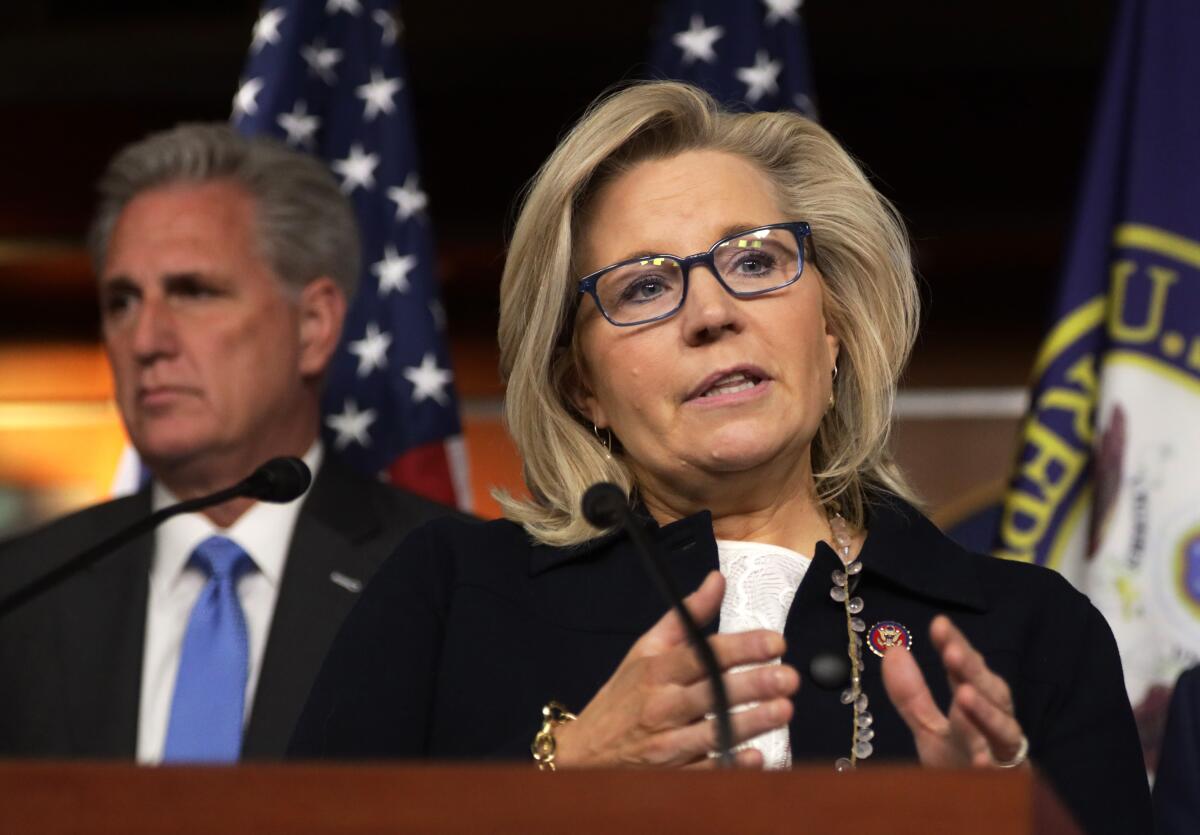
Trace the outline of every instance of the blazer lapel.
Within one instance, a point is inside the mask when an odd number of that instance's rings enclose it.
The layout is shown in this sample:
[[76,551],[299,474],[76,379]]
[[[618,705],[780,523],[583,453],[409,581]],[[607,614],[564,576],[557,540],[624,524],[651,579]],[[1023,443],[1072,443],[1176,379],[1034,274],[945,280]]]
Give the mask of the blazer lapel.
[[[133,759],[136,753],[145,622],[153,538],[145,534],[64,583],[59,598],[57,657],[62,669],[63,691],[73,750],[82,756]],[[114,507],[114,512],[103,527],[89,533],[93,542],[148,514],[152,508],[148,490]]]
[[373,509],[368,487],[350,475],[328,454],[298,517],[283,574],[252,709],[243,744],[243,758],[279,758],[285,752],[290,736],[332,640],[373,570],[385,556],[386,542],[373,542],[383,525]]
[[[539,615],[569,629],[621,633],[637,637],[649,628],[671,608],[634,544],[623,530],[618,529],[576,546],[565,548],[535,546],[530,553],[529,573]],[[720,567],[711,527],[711,515],[705,511],[660,528],[640,506],[636,512],[645,524],[671,585],[684,597],[697,589],[709,571]],[[717,619],[701,627],[708,635],[717,631]]]

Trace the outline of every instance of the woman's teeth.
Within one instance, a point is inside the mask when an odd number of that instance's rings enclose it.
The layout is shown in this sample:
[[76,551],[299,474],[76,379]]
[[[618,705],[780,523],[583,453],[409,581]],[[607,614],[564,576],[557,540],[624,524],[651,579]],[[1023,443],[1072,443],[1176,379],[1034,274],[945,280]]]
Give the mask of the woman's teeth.
[[755,380],[739,374],[735,377],[731,377],[721,381],[716,384],[701,395],[703,397],[709,397],[727,394],[732,394],[747,390],[754,387],[757,383]]

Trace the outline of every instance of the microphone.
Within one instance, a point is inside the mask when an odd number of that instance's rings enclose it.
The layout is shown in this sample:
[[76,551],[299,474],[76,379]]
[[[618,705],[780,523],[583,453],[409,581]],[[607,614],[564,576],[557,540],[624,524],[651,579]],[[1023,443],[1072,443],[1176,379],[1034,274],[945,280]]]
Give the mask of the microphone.
[[312,473],[305,463],[299,458],[288,456],[271,459],[233,489],[241,489],[236,495],[254,498],[273,503],[287,503],[303,495],[312,482]]
[[717,741],[719,765],[725,769],[733,766],[733,737],[728,698],[720,670],[711,647],[691,614],[683,603],[683,596],[673,581],[645,529],[632,514],[623,491],[611,482],[599,482],[589,487],[581,500],[581,511],[588,522],[598,528],[622,527],[629,536],[664,598],[669,602],[683,623],[690,642],[709,678],[712,691],[717,727]]
[[312,473],[303,461],[295,457],[278,457],[268,461],[239,483],[211,494],[183,501],[158,510],[110,536],[5,597],[0,603],[0,621],[12,611],[53,587],[72,575],[96,563],[105,556],[176,515],[192,512],[223,503],[234,498],[253,498],[274,503],[286,503],[298,498],[307,490],[312,480]]

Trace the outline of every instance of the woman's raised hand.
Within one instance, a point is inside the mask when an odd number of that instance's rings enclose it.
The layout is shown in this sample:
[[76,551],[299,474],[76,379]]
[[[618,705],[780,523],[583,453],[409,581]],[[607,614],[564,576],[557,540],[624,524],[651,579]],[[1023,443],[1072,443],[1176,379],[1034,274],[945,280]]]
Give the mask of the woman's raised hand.
[[883,660],[883,681],[889,697],[913,734],[921,764],[937,767],[991,767],[1001,764],[1016,765],[1026,757],[1027,745],[1022,729],[1015,718],[1011,693],[1007,683],[988,668],[982,656],[944,614],[934,619],[930,628],[930,639],[940,655],[947,674],[952,696],[949,714],[943,714],[936,705],[916,661],[903,649],[889,649]]
[[[712,767],[717,762],[708,755],[717,748],[716,722],[705,717],[714,711],[710,684],[702,665],[687,640],[685,628],[673,610],[637,640],[612,676],[575,720],[556,729],[556,762],[559,767]],[[756,706],[731,714],[734,745],[786,724],[792,716],[791,696],[801,683],[795,668],[777,663],[732,673],[729,669],[780,658],[786,645],[782,636],[767,629],[740,633],[717,635],[709,639],[723,676],[731,707],[754,702]],[[707,624],[719,613],[726,583],[716,570],[683,602],[698,623]],[[759,751],[750,749],[737,753],[736,761],[739,766],[762,767],[762,758]]]

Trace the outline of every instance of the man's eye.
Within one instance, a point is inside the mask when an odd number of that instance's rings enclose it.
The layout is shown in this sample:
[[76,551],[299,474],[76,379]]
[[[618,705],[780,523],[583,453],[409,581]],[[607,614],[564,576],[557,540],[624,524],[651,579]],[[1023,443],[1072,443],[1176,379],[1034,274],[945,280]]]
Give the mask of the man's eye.
[[102,312],[107,316],[115,316],[129,309],[134,304],[134,299],[133,294],[127,293],[113,293],[105,296],[102,303]]
[[185,282],[180,282],[171,288],[171,294],[177,297],[187,299],[202,299],[212,297],[217,295],[217,291],[213,288],[205,284],[194,281],[187,281]]

